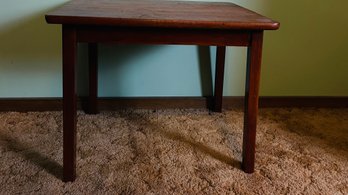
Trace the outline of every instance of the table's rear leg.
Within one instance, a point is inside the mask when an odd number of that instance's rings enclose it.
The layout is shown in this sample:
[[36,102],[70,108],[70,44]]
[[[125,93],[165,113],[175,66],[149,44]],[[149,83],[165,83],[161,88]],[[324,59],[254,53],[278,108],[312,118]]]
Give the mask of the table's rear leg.
[[96,43],[89,43],[88,46],[89,66],[89,89],[88,104],[88,108],[86,111],[87,114],[97,114],[98,112],[97,95],[98,97],[98,44]]
[[77,119],[76,112],[76,80],[75,76],[76,64],[76,53],[77,48],[76,31],[74,27],[72,26],[63,25],[63,90],[63,181],[66,182],[75,180],[76,174],[76,123]]
[[214,112],[221,112],[222,110],[222,105],[223,89],[224,75],[225,59],[226,47],[224,46],[219,46],[217,47],[216,62],[215,79],[214,94],[213,101],[213,105],[212,107]]
[[245,97],[245,109],[244,124],[243,147],[243,152],[242,169],[247,173],[254,173],[255,154],[256,130],[258,110],[259,89],[261,66],[262,49],[263,35],[263,31],[257,31],[251,33],[251,41],[248,49],[247,72],[246,76]]

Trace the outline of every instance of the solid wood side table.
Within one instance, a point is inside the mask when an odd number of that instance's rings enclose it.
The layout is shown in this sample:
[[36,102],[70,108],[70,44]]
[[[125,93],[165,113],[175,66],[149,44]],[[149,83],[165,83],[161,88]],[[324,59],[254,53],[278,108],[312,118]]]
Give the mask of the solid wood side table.
[[133,0],[127,1],[98,0],[73,0],[60,8],[46,15],[47,23],[62,24],[63,48],[63,181],[74,181],[76,176],[76,65],[77,43],[82,42],[89,44],[89,104],[88,113],[97,113],[97,87],[98,43],[116,43],[128,44],[132,43],[143,44],[172,44],[195,45],[217,46],[216,71],[213,105],[213,111],[221,112],[224,72],[226,46],[241,46],[248,47],[246,84],[245,95],[245,106],[242,169],[247,173],[254,172],[256,130],[258,107],[258,101],[262,48],[263,30],[275,30],[279,28],[279,23],[241,7],[231,3],[172,1],[159,1],[154,0],[138,1]]

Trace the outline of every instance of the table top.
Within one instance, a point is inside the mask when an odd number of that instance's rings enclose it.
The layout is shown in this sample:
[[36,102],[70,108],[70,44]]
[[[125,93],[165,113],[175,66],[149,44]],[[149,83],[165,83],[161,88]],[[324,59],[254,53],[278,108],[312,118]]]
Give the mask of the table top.
[[153,27],[176,28],[196,28],[219,29],[270,30],[275,30],[279,28],[279,23],[261,15],[232,3],[212,2],[175,1],[147,0],[72,0],[61,7],[47,14],[46,19],[48,23],[57,24],[86,25],[130,26],[139,27]]

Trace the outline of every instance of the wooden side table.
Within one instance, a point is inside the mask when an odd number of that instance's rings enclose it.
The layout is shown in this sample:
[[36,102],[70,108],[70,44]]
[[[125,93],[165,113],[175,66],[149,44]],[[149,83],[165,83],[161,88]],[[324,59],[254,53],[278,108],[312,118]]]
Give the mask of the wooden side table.
[[103,0],[73,0],[60,8],[47,14],[46,19],[49,24],[62,24],[63,48],[63,178],[64,182],[74,181],[76,176],[76,63],[77,43],[82,42],[89,44],[89,106],[88,113],[92,114],[97,113],[97,87],[98,43],[119,43],[128,44],[132,43],[143,44],[173,44],[217,46],[216,72],[213,107],[213,111],[221,112],[225,57],[226,46],[241,46],[248,47],[245,104],[242,169],[247,173],[252,173],[254,169],[256,128],[258,109],[258,101],[262,48],[264,30],[275,30],[279,28],[279,23],[241,7],[231,3],[172,1],[148,0],[144,1],[138,0],[123,1]]

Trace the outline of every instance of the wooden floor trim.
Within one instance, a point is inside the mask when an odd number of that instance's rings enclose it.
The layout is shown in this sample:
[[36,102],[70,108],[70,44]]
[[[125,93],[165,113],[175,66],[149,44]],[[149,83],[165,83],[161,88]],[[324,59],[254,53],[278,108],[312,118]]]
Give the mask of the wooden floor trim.
[[[180,108],[206,108],[209,106],[210,98],[202,97],[136,97],[132,98],[98,98],[99,110],[114,110],[127,108],[163,109]],[[261,108],[276,107],[311,107],[334,108],[348,108],[348,97],[287,97],[281,96],[279,97],[260,97],[260,101],[259,105]],[[16,111],[20,112],[35,111],[58,111],[62,110],[62,98],[0,98],[0,112]],[[244,104],[244,97],[223,97],[223,109],[242,108]],[[85,103],[85,98],[80,98],[78,102],[78,107],[80,110]]]

